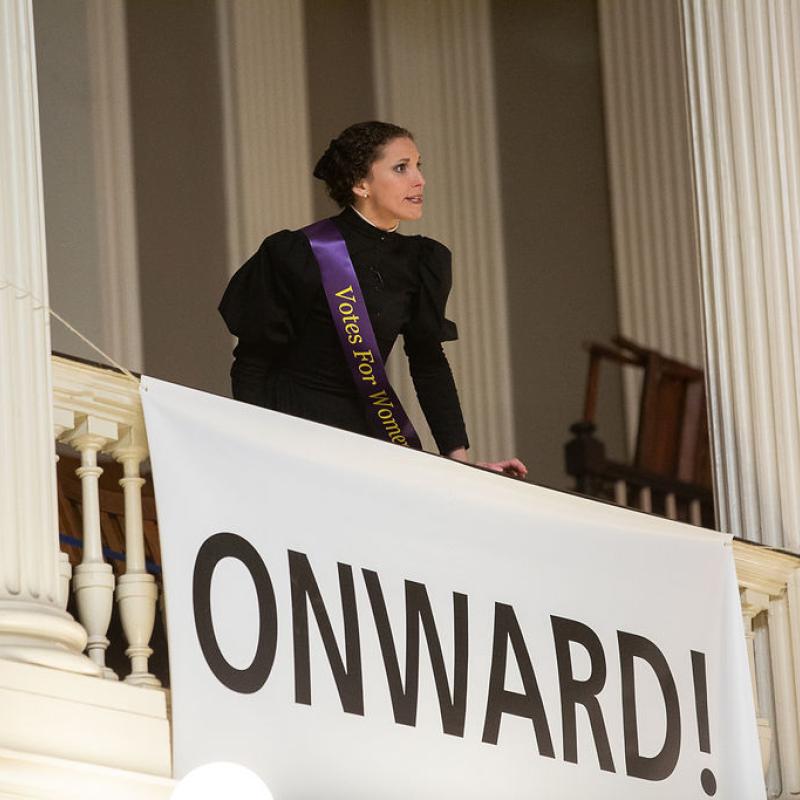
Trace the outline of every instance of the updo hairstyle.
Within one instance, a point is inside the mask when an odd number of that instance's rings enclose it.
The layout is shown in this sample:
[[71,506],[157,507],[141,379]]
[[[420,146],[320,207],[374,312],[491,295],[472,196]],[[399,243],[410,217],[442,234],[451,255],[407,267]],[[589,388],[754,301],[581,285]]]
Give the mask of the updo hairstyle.
[[352,205],[354,199],[353,186],[368,175],[372,164],[380,157],[381,149],[390,141],[397,138],[414,138],[408,130],[393,124],[376,121],[368,121],[354,124],[345,129],[339,136],[331,141],[327,149],[315,166],[313,176],[325,182],[329,196],[342,208]]

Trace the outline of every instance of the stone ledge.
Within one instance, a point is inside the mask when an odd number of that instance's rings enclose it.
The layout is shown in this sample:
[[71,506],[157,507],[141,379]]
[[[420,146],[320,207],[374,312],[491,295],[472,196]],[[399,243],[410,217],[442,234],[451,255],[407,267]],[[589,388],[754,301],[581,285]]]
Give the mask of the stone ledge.
[[171,779],[74,761],[20,752],[16,750],[0,748],[0,799],[9,798],[31,800],[116,800],[168,800],[176,784]]
[[34,755],[162,777],[171,777],[170,723],[168,717],[166,693],[162,690],[139,687],[0,659],[0,707],[4,710],[0,736],[0,750],[6,748],[30,756]]

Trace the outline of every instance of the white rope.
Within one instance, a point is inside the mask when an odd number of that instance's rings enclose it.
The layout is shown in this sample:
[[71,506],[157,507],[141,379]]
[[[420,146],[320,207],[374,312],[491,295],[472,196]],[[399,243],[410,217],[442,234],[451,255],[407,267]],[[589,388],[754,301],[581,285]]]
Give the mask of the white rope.
[[121,365],[66,320],[54,310],[31,292],[4,278],[0,280],[0,290],[11,288],[20,293],[14,298],[20,300],[30,297],[35,303],[34,310],[43,309],[97,353],[109,363],[138,385],[140,380],[126,368]]

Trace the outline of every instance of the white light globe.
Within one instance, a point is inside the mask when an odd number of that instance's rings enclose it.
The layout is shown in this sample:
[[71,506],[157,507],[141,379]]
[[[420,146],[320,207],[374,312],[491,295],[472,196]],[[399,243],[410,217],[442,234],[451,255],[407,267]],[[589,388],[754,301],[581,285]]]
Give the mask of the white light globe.
[[274,800],[273,796],[266,785],[256,773],[242,765],[230,762],[213,762],[193,769],[177,784],[171,796],[171,800],[218,800],[222,797],[235,798],[239,800]]

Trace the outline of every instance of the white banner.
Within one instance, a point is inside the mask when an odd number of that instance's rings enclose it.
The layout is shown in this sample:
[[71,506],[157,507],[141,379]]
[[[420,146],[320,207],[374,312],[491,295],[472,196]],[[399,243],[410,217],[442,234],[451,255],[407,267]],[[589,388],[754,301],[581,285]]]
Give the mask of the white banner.
[[752,800],[764,796],[749,675],[730,537],[507,479],[456,463],[145,377],[142,393],[157,499],[166,595],[176,777],[209,761],[236,761],[260,773],[277,800],[434,799],[590,798],[686,800],[714,796],[728,800]]

